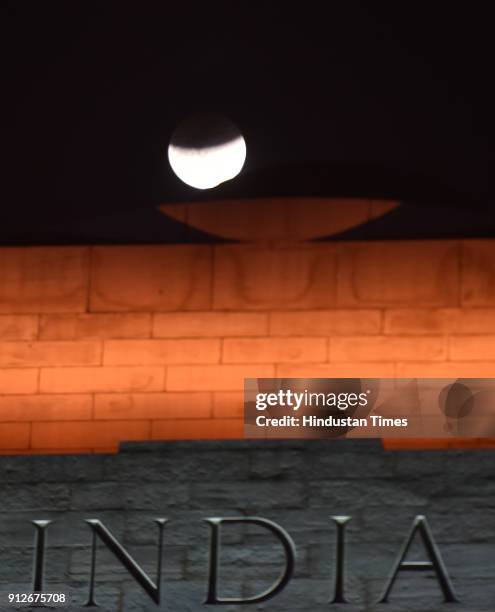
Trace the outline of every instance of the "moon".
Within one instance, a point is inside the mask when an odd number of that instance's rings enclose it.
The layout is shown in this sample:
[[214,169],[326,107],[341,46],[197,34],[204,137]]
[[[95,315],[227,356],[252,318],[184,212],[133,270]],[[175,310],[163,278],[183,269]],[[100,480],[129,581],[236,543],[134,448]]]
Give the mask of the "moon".
[[246,143],[240,131],[230,120],[220,115],[204,113],[191,116],[182,122],[173,133],[168,148],[168,159],[172,169],[178,178],[188,185],[200,190],[211,189],[237,176],[243,168],[246,157]]

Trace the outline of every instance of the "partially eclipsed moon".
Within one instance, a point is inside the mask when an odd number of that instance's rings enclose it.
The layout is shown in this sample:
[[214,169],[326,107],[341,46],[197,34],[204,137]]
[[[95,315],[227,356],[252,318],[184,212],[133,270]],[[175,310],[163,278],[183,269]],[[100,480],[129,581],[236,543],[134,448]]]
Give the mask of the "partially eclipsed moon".
[[185,183],[198,189],[210,189],[224,182],[232,179],[240,173],[246,158],[246,146],[244,138],[235,125],[225,118],[217,115],[204,114],[194,116],[181,123],[173,134],[168,149],[168,156],[169,162],[175,174]]

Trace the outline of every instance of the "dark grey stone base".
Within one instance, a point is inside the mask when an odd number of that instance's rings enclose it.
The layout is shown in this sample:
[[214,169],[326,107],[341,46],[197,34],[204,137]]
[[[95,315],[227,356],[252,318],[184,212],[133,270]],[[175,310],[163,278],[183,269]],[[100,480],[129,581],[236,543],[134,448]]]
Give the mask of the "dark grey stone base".
[[[154,581],[156,577],[157,529],[152,520],[160,516],[170,519],[165,529],[162,605],[156,606],[103,544],[97,545],[96,597],[104,612],[168,610],[175,612],[208,610],[203,604],[207,588],[209,529],[204,517],[257,515],[278,522],[294,540],[298,554],[294,578],[280,595],[262,604],[247,606],[224,605],[223,610],[346,611],[386,610],[392,612],[411,611],[495,612],[495,451],[454,451],[386,452],[376,441],[221,442],[125,443],[119,455],[0,457],[0,590],[31,590],[34,531],[31,519],[54,519],[47,532],[45,591],[71,590],[75,602],[69,609],[80,610],[88,595],[91,560],[91,531],[84,519],[99,518]],[[247,525],[227,525],[224,529],[220,596],[256,595],[278,578],[284,562],[280,543],[263,528]],[[433,572],[401,572],[388,604],[376,605],[416,514],[427,518],[461,604],[442,604],[442,594]],[[333,587],[336,530],[331,515],[351,515],[347,530],[346,592],[351,605],[330,605]],[[418,559],[427,558],[420,543],[412,553]]]

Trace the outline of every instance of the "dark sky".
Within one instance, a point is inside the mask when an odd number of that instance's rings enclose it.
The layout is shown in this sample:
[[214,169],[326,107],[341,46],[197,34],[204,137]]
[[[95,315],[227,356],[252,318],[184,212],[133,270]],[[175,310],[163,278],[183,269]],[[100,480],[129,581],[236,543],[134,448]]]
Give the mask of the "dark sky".
[[425,3],[325,2],[194,2],[11,2],[8,9],[3,96],[6,101],[4,140],[8,160],[2,207],[4,241],[19,232],[20,223],[41,226],[64,215],[73,220],[154,207],[157,202],[193,199],[202,195],[184,186],[170,171],[163,156],[172,130],[190,112],[207,110],[227,114],[239,127],[247,140],[248,158],[242,178],[225,187],[233,195],[269,195],[297,193],[391,196],[418,202],[436,200],[443,206],[491,208],[495,197],[494,97],[492,92],[494,53],[493,20],[475,2],[441,3],[434,10]]

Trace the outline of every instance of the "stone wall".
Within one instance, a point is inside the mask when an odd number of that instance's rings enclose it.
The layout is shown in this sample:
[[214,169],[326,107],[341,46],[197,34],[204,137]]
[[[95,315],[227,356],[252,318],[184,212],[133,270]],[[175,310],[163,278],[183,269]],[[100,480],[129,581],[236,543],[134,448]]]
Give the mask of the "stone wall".
[[[161,608],[155,605],[102,543],[96,554],[96,600],[105,612],[166,610],[180,612],[204,610],[207,584],[209,529],[203,518],[255,515],[274,520],[290,534],[298,550],[294,578],[281,594],[261,605],[241,607],[247,609],[297,612],[392,610],[396,612],[492,612],[495,599],[495,451],[385,451],[375,441],[242,442],[232,441],[210,442],[127,443],[120,454],[108,455],[4,457],[1,461],[0,540],[0,590],[30,590],[34,539],[33,519],[53,519],[47,533],[45,589],[71,590],[74,600],[71,611],[82,610],[88,595],[91,557],[91,530],[84,520],[99,518],[154,581],[156,574],[157,530],[152,520],[159,517],[169,518],[164,537],[163,598]],[[231,525],[224,528],[220,596],[254,595],[270,585],[280,574],[283,557],[279,542],[263,528]],[[376,605],[415,516],[425,514],[461,604],[443,604],[440,588],[432,572],[401,572],[387,605]],[[335,527],[330,516],[351,515],[347,530],[346,593],[351,605],[330,605],[334,579]],[[416,560],[426,559],[422,545],[410,552]],[[227,610],[239,610],[239,606],[223,606]]]
[[495,240],[446,241],[235,244],[199,245],[0,248],[0,451],[4,453],[96,452],[115,451],[120,441],[242,437],[242,386],[244,377],[395,377],[436,376],[488,377],[495,376]]

